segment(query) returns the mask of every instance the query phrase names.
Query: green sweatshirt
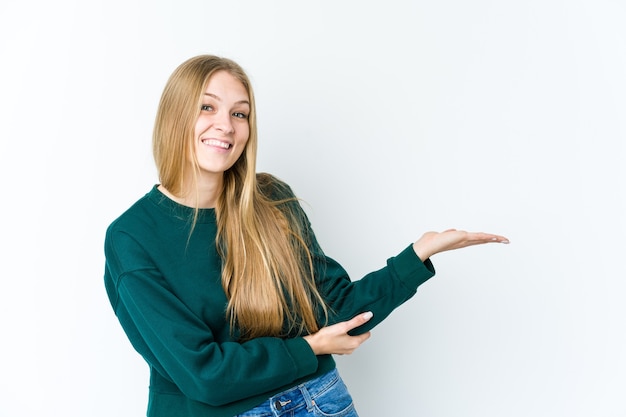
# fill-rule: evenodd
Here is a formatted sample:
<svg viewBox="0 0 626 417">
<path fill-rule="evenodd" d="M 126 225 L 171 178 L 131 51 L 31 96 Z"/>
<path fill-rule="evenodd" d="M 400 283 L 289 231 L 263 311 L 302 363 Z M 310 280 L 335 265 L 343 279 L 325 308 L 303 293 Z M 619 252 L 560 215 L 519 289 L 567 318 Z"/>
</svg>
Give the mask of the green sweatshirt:
<svg viewBox="0 0 626 417">
<path fill-rule="evenodd" d="M 216 222 L 214 209 L 201 209 L 193 232 L 190 237 L 193 209 L 178 204 L 164 195 L 154 186 L 151 191 L 133 205 L 107 228 L 105 243 L 105 287 L 113 309 L 134 348 L 150 366 L 148 417 L 229 417 L 253 408 L 271 396 L 329 371 L 336 366 L 331 355 L 316 356 L 303 338 L 297 335 L 290 338 L 263 337 L 240 343 L 234 339 L 225 316 L 226 297 L 221 284 L 221 260 L 216 250 Z M 337 262 L 323 254 L 316 241 L 305 213 L 295 202 L 310 232 L 318 272 L 317 283 L 332 311 L 329 324 L 347 320 L 360 313 L 372 310 L 374 317 L 357 331 L 364 333 L 379 323 L 397 307 L 414 295 L 418 286 L 435 274 L 431 261 L 421 262 L 410 246 L 395 257 L 388 259 L 387 266 L 353 282 Z M 280 182 L 289 193 L 289 187 Z"/>
</svg>

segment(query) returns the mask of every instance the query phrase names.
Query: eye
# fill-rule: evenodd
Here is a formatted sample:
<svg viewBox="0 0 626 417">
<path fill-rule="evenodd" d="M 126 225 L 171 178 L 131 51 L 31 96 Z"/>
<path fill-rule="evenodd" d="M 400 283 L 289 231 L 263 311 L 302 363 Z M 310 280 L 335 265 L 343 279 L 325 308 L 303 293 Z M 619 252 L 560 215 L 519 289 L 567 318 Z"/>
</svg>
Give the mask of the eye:
<svg viewBox="0 0 626 417">
<path fill-rule="evenodd" d="M 208 105 L 202 105 L 201 107 L 201 111 L 211 111 L 213 110 L 213 106 L 206 104 Z"/>
<path fill-rule="evenodd" d="M 237 118 L 243 119 L 247 119 L 248 117 L 248 115 L 244 113 L 240 112 L 237 112 L 233 113 L 233 116 Z"/>
</svg>

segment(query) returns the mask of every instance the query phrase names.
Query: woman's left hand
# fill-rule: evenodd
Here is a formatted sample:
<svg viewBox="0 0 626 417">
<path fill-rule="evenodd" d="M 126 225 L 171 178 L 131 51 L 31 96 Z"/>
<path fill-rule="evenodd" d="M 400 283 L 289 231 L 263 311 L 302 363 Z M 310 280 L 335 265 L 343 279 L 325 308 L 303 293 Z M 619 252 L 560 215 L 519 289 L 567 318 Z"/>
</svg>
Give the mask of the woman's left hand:
<svg viewBox="0 0 626 417">
<path fill-rule="evenodd" d="M 476 232 L 470 232 L 453 229 L 449 229 L 443 232 L 427 232 L 417 241 L 413 244 L 413 248 L 419 258 L 423 261 L 429 258 L 436 253 L 463 248 L 471 246 L 489 243 L 503 243 L 508 244 L 509 240 L 503 236 L 488 233 Z"/>
</svg>

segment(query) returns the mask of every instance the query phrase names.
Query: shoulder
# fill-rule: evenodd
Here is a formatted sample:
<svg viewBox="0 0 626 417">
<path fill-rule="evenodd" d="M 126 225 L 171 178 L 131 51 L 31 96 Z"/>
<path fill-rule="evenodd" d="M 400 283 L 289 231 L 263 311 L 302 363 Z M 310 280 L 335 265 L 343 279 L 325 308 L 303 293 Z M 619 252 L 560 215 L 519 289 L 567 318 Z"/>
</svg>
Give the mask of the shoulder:
<svg viewBox="0 0 626 417">
<path fill-rule="evenodd" d="M 271 202 L 284 213 L 295 217 L 300 222 L 307 222 L 305 213 L 300 203 L 300 199 L 296 195 L 289 184 L 271 174 L 265 173 L 257 173 L 257 184 L 259 192 L 263 197 Z"/>
<path fill-rule="evenodd" d="M 260 194 L 265 198 L 271 202 L 285 214 L 291 217 L 300 227 L 305 228 L 309 226 L 309 220 L 301 204 L 301 200 L 294 192 L 289 184 L 271 174 L 265 173 L 257 173 L 257 184 Z"/>
<path fill-rule="evenodd" d="M 112 235 L 122 233 L 134 234 L 138 230 L 149 230 L 154 227 L 155 219 L 154 210 L 154 204 L 150 201 L 150 197 L 154 192 L 154 188 L 136 201 L 116 218 L 108 225 L 106 235 L 109 240 Z"/>
<path fill-rule="evenodd" d="M 272 174 L 266 173 L 257 173 L 257 182 L 258 188 L 262 195 L 269 199 L 274 201 L 281 200 L 294 200 L 296 197 L 291 187 L 285 182 Z"/>
</svg>

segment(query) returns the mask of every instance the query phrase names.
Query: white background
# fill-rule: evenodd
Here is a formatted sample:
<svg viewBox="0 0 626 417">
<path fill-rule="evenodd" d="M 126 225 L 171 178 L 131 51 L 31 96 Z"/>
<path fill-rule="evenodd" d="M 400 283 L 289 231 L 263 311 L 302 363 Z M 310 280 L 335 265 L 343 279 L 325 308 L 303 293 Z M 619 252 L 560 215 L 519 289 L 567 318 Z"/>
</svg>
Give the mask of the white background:
<svg viewBox="0 0 626 417">
<path fill-rule="evenodd" d="M 379 267 L 426 231 L 453 227 L 504 234 L 512 240 L 510 246 L 492 245 L 434 256 L 438 276 L 421 287 L 418 294 L 373 331 L 373 337 L 353 355 L 337 359 L 362 417 L 626 416 L 625 235 L 626 5 L 622 0 L 418 1 L 82 1 L 0 1 L 0 177 L 2 181 L 0 289 L 0 416 L 126 417 L 145 415 L 149 370 L 132 349 L 107 302 L 103 284 L 103 239 L 106 226 L 157 181 L 151 155 L 151 131 L 157 103 L 167 78 L 177 65 L 193 55 L 211 53 L 234 58 L 250 73 L 258 100 L 260 139 L 259 169 L 281 176 L 304 199 L 323 249 L 347 268 L 354 280 Z"/>
</svg>

